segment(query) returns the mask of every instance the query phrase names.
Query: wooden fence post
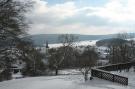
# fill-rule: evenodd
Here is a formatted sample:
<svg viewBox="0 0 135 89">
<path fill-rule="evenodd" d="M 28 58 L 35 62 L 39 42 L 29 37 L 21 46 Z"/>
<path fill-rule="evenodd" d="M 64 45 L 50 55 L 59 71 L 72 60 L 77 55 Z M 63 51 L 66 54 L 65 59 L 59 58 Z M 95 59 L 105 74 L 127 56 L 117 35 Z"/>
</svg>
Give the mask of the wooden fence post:
<svg viewBox="0 0 135 89">
<path fill-rule="evenodd" d="M 113 74 L 113 83 L 115 80 L 115 76 Z"/>
</svg>

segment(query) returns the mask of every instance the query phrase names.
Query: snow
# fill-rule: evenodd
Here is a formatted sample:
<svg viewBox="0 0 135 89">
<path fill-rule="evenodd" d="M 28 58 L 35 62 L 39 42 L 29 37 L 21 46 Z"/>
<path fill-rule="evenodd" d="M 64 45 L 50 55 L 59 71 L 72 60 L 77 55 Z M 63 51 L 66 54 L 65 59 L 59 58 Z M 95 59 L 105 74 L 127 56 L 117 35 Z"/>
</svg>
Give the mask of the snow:
<svg viewBox="0 0 135 89">
<path fill-rule="evenodd" d="M 0 83 L 0 89 L 131 89 L 121 85 L 110 83 L 112 82 L 104 81 L 106 80 L 95 79 L 91 81 L 86 82 L 86 84 L 83 80 L 82 82 L 82 76 L 80 75 L 67 75 L 69 76 L 65 75 L 67 76 L 56 76 L 40 77 L 34 77 L 30 78 L 18 79 L 14 80 L 6 81 Z"/>
<path fill-rule="evenodd" d="M 63 69 L 65 70 L 61 70 L 60 69 L 59 74 L 66 75 L 75 75 L 80 74 L 82 73 L 78 70 L 80 69 Z"/>
<path fill-rule="evenodd" d="M 6 81 L 0 82 L 0 89 L 135 89 L 135 76 L 133 72 L 132 71 L 130 76 L 130 72 L 126 72 L 129 77 L 130 77 L 130 81 L 128 86 L 120 85 L 122 84 L 115 83 L 105 80 L 104 80 L 97 78 L 93 77 L 95 78 L 93 80 L 89 80 L 86 82 L 84 82 L 83 77 L 83 76 L 79 74 L 78 75 L 74 75 L 75 72 L 76 73 L 80 72 L 76 70 L 75 70 L 71 70 L 65 69 L 67 70 L 63 70 L 59 73 L 69 74 L 71 75 L 67 75 L 51 76 L 34 77 L 23 78 L 21 79 L 17 79 Z M 123 72 L 122 72 L 123 74 L 125 73 Z M 117 73 L 116 71 L 115 73 Z M 73 74 L 71 74 L 72 72 Z M 131 78 L 132 77 L 134 78 Z"/>
<path fill-rule="evenodd" d="M 76 46 L 82 46 L 95 45 L 97 41 L 98 40 L 92 40 L 88 41 L 84 41 L 76 42 L 73 43 L 75 47 Z M 49 44 L 50 49 L 51 48 L 54 48 L 62 46 L 62 43 L 58 43 L 56 44 Z"/>
<path fill-rule="evenodd" d="M 109 62 L 109 60 L 98 60 L 97 63 L 103 65 L 101 66 L 108 64 Z"/>
<path fill-rule="evenodd" d="M 1 68 L 0 71 L 0 73 L 4 71 L 5 70 Z"/>
<path fill-rule="evenodd" d="M 12 78 L 14 79 L 23 78 L 23 76 L 21 72 L 17 72 L 19 73 L 12 74 Z"/>
<path fill-rule="evenodd" d="M 130 69 L 128 73 L 126 70 L 120 71 L 122 72 L 116 71 L 111 71 L 111 73 L 112 73 L 123 76 L 128 78 L 128 81 L 130 86 L 134 86 L 135 88 L 135 73 L 133 67 L 131 68 Z"/>
</svg>

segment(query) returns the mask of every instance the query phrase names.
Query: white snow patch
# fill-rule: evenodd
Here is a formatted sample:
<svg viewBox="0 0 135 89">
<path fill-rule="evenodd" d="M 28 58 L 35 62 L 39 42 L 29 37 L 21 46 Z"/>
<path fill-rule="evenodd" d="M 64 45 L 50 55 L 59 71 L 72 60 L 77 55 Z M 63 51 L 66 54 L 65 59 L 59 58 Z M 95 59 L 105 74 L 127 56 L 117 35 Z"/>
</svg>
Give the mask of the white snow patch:
<svg viewBox="0 0 135 89">
<path fill-rule="evenodd" d="M 86 46 L 91 45 L 91 46 L 96 44 L 97 40 L 88 40 L 90 41 L 85 41 L 75 42 L 73 43 L 75 47 L 76 46 Z M 49 44 L 50 49 L 51 48 L 54 48 L 62 46 L 62 43 L 58 43 L 56 44 Z"/>
<path fill-rule="evenodd" d="M 71 75 L 80 74 L 82 73 L 78 70 L 80 69 L 63 69 L 65 70 L 61 70 L 60 69 L 59 74 L 67 75 Z"/>
<path fill-rule="evenodd" d="M 23 76 L 21 72 L 17 72 L 19 73 L 12 74 L 12 78 L 14 79 L 23 78 Z"/>
</svg>

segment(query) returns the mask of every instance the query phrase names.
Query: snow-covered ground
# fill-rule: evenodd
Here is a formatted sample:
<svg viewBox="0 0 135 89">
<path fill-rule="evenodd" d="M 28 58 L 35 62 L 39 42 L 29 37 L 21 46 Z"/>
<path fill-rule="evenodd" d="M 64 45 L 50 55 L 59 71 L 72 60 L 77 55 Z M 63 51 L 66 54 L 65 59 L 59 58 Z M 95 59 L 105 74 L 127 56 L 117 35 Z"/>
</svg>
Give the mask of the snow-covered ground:
<svg viewBox="0 0 135 89">
<path fill-rule="evenodd" d="M 52 76 L 36 77 L 31 77 L 27 78 L 17 79 L 1 82 L 0 83 L 0 89 L 135 89 L 135 76 L 133 72 L 125 72 L 128 74 L 129 78 L 129 85 L 127 86 L 122 85 L 117 83 L 115 83 L 108 81 L 96 78 L 95 78 L 92 80 L 90 80 L 86 82 L 84 82 L 83 77 L 82 75 L 66 75 Z M 80 71 L 75 72 L 77 71 L 74 70 L 65 70 L 60 73 L 68 73 L 72 72 L 76 73 Z M 117 73 L 116 71 L 115 73 Z"/>
<path fill-rule="evenodd" d="M 0 85 L 0 89 L 134 89 L 134 87 L 132 86 L 125 86 L 115 83 L 110 82 L 103 80 L 95 78 L 91 81 L 84 82 L 81 75 L 68 75 L 64 76 L 56 76 L 40 77 L 35 77 L 20 79 L 13 80 L 1 82 Z"/>
<path fill-rule="evenodd" d="M 130 68 L 129 72 L 128 72 L 125 70 L 120 71 L 122 72 L 118 71 L 114 71 L 110 72 L 112 73 L 123 76 L 128 78 L 129 86 L 134 86 L 134 88 L 132 89 L 135 89 L 135 73 L 133 68 Z"/>
</svg>

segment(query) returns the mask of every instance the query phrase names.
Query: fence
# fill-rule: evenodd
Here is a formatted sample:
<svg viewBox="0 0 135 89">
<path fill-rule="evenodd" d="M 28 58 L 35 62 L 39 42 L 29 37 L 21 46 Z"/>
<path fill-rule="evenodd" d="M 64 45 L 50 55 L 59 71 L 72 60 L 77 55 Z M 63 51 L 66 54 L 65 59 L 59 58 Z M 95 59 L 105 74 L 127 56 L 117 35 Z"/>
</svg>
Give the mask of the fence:
<svg viewBox="0 0 135 89">
<path fill-rule="evenodd" d="M 91 76 L 96 77 L 107 80 L 114 82 L 116 82 L 124 85 L 128 85 L 128 78 L 124 77 L 114 74 L 108 72 L 103 70 L 97 69 L 92 69 L 91 72 Z"/>
<path fill-rule="evenodd" d="M 130 62 L 126 63 L 123 63 L 115 64 L 104 66 L 99 67 L 97 68 L 103 70 L 108 71 L 114 71 L 126 69 L 130 69 L 131 67 L 135 65 L 135 62 Z"/>
<path fill-rule="evenodd" d="M 116 71 L 120 70 L 120 71 L 124 69 L 129 69 L 133 66 L 135 66 L 135 62 L 129 62 L 127 63 L 123 63 L 110 65 L 98 67 L 99 68 L 92 68 L 91 71 L 91 75 L 92 77 L 96 77 L 107 80 L 114 82 L 116 82 L 124 85 L 128 85 L 128 79 L 129 78 L 125 77 L 119 75 L 113 74 L 107 71 Z"/>
</svg>

